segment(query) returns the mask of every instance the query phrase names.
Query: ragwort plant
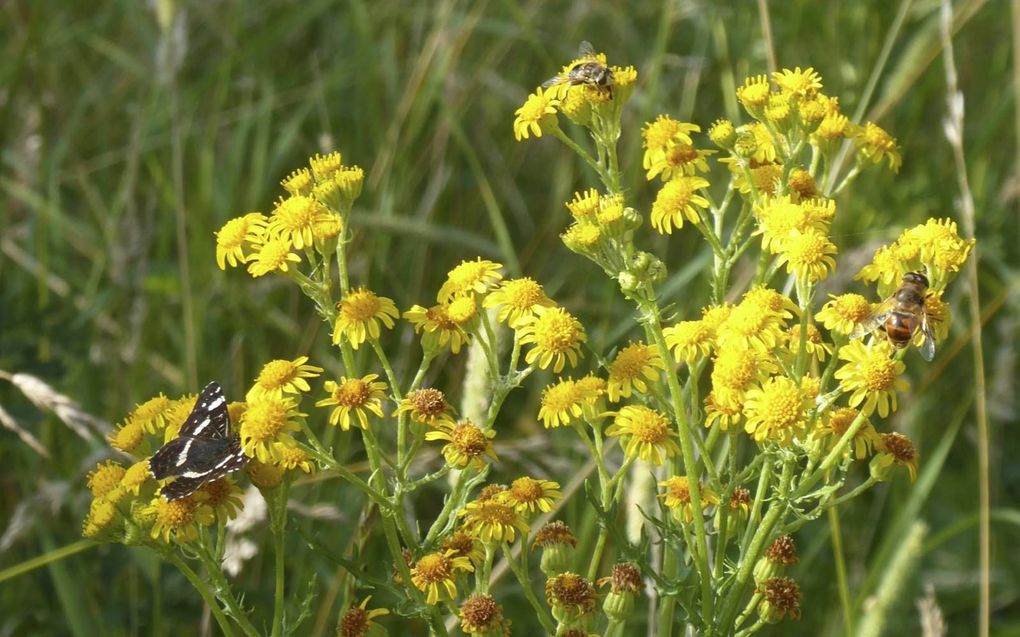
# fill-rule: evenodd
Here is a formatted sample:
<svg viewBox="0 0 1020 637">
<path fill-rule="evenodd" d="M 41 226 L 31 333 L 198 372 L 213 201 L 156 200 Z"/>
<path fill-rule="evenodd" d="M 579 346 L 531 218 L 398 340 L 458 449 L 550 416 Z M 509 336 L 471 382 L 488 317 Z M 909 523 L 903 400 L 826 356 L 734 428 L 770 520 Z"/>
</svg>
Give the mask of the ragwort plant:
<svg viewBox="0 0 1020 637">
<path fill-rule="evenodd" d="M 350 279 L 347 266 L 352 203 L 360 196 L 364 173 L 334 153 L 315 157 L 281 182 L 286 193 L 267 215 L 255 211 L 229 220 L 215 236 L 218 266 L 246 269 L 253 278 L 274 274 L 298 285 L 330 328 L 341 376 L 328 377 L 305 357 L 267 362 L 244 398 L 228 407 L 248 461 L 246 473 L 268 502 L 275 560 L 275 604 L 266 622 L 274 636 L 295 631 L 308 613 L 312 592 L 285 622 L 284 570 L 288 488 L 302 474 L 331 470 L 367 497 L 361 520 L 372 520 L 393 561 L 381 571 L 346 562 L 345 607 L 336 624 L 339 636 L 383 635 L 396 614 L 425 621 L 431 634 L 444 635 L 456 622 L 466 635 L 510 635 L 511 621 L 558 635 L 622 635 L 651 622 L 659 634 L 749 635 L 769 623 L 798 618 L 801 592 L 786 568 L 798 560 L 792 536 L 801 526 L 903 470 L 913 480 L 919 456 L 908 438 L 882 426 L 896 409 L 911 348 L 895 348 L 881 328 L 858 338 L 877 300 L 893 293 L 908 272 L 922 272 L 930 283 L 924 305 L 938 341 L 946 337 L 951 313 L 941 295 L 972 249 L 949 220 L 933 220 L 905 231 L 856 275 L 877 292 L 816 298 L 817 285 L 835 270 L 838 250 L 828 231 L 838 208 L 833 198 L 869 167 L 900 168 L 897 142 L 876 124 L 851 124 L 810 67 L 748 78 L 736 93 L 750 123 L 717 120 L 707 132 L 714 150 L 695 144 L 700 127 L 662 115 L 643 126 L 643 166 L 657 195 L 646 215 L 631 206 L 623 189 L 617 153 L 621 114 L 638 78 L 634 68 L 608 67 L 604 54 L 590 54 L 565 66 L 560 81 L 534 91 L 517 111 L 512 130 L 518 140 L 554 136 L 586 162 L 600 180 L 565 203 L 572 220 L 561 235 L 564 244 L 616 281 L 644 339 L 631 341 L 609 357 L 584 355 L 587 336 L 581 321 L 546 295 L 541 284 L 529 278 L 504 279 L 500 264 L 477 257 L 453 268 L 434 299 L 401 312 L 392 300 Z M 240 490 L 231 476 L 208 482 L 185 498 L 167 502 L 149 471 L 147 457 L 177 435 L 196 398 L 158 396 L 138 406 L 113 433 L 109 442 L 135 463 L 102 462 L 89 477 L 94 499 L 83 528 L 87 537 L 150 548 L 177 567 L 199 592 L 224 634 L 258 635 L 256 610 L 245 607 L 224 571 L 225 524 L 241 510 Z M 557 520 L 535 529 L 535 519 L 563 505 L 558 481 L 525 475 L 506 485 L 486 482 L 490 467 L 499 460 L 498 418 L 507 395 L 540 368 L 558 376 L 543 391 L 537 417 L 552 436 L 577 436 L 596 464 L 583 496 L 600 522 L 593 555 L 579 555 L 571 528 Z M 711 251 L 711 295 L 698 315 L 681 317 L 656 290 L 670 266 L 639 246 L 647 227 L 658 234 L 698 231 Z M 469 348 L 481 353 L 486 409 L 474 419 L 457 415 L 443 389 L 422 385 L 434 363 Z M 409 382 L 396 376 L 379 337 L 402 319 L 421 342 L 421 363 Z M 535 617 L 508 617 L 489 588 L 496 559 L 505 559 Z M 449 488 L 438 514 L 424 519 L 417 497 L 425 486 Z M 572 81 L 570 70 L 592 61 L 610 70 L 610 82 Z M 345 466 L 362 449 L 371 471 L 365 479 Z M 726 165 L 727 184 L 709 183 L 709 160 Z M 560 126 L 579 126 L 591 135 L 588 148 L 574 141 Z M 659 505 L 641 509 L 621 505 L 634 491 Z M 855 150 L 853 166 L 842 174 L 837 158 L 844 147 Z M 641 523 L 638 534 L 616 531 L 624 517 Z M 370 606 L 370 591 L 390 598 L 389 608 Z M 738 287 L 731 275 L 738 266 L 753 277 Z M 865 463 L 868 477 L 847 481 L 850 470 Z M 337 436 L 357 436 L 362 446 L 337 445 Z M 536 591 L 532 571 L 537 562 L 545 584 Z M 421 461 L 429 446 L 439 450 L 432 465 Z"/>
</svg>

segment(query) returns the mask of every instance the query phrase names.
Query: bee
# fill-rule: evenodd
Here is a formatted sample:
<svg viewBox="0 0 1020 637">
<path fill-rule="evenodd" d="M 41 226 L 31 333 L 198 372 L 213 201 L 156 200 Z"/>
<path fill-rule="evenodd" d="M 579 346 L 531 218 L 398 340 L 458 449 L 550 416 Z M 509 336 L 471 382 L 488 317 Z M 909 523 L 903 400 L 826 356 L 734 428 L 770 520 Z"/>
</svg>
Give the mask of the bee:
<svg viewBox="0 0 1020 637">
<path fill-rule="evenodd" d="M 541 87 L 546 88 L 559 84 L 568 83 L 572 85 L 585 85 L 594 87 L 608 92 L 610 98 L 612 98 L 612 89 L 614 82 L 613 71 L 601 62 L 592 45 L 586 41 L 582 41 L 579 47 L 577 55 L 578 62 L 571 67 L 566 73 L 556 75 L 543 83 Z"/>
<path fill-rule="evenodd" d="M 890 342 L 897 349 L 904 348 L 914 340 L 916 334 L 920 331 L 921 337 L 919 352 L 925 360 L 930 361 L 934 358 L 935 346 L 932 325 L 934 321 L 925 308 L 925 302 L 928 295 L 929 280 L 922 272 L 911 272 L 904 275 L 900 287 L 849 334 L 851 339 L 860 338 L 880 327 L 884 330 Z"/>
</svg>

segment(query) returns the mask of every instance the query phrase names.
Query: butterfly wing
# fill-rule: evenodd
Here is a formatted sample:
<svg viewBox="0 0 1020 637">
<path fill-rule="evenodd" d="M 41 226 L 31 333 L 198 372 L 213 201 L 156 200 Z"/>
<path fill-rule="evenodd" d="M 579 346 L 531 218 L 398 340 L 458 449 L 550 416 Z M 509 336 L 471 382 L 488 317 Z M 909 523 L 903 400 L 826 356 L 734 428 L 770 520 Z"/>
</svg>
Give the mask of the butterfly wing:
<svg viewBox="0 0 1020 637">
<path fill-rule="evenodd" d="M 206 385 L 200 394 L 193 409 L 182 426 L 179 434 L 180 438 L 197 437 L 220 439 L 226 439 L 230 437 L 230 426 L 226 400 L 219 384 L 214 381 Z"/>
<path fill-rule="evenodd" d="M 168 442 L 155 452 L 149 462 L 150 471 L 156 479 L 176 477 L 175 481 L 163 487 L 161 494 L 170 501 L 185 497 L 205 483 L 237 470 L 244 466 L 247 461 L 236 436 L 231 436 L 229 415 L 222 390 L 218 383 L 210 382 L 201 392 L 192 411 L 182 425 L 178 437 Z"/>
</svg>

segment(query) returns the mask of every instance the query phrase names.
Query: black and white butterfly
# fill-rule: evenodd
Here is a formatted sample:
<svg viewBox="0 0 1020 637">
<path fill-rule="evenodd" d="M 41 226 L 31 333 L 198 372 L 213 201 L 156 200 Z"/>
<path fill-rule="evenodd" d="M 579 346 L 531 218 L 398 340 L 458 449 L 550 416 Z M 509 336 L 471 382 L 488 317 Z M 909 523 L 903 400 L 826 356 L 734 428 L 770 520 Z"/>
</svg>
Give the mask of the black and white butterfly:
<svg viewBox="0 0 1020 637">
<path fill-rule="evenodd" d="M 219 384 L 213 380 L 202 390 L 193 409 L 182 426 L 178 437 L 168 442 L 155 452 L 149 462 L 150 473 L 158 480 L 174 477 L 174 481 L 163 487 L 160 492 L 166 500 L 171 501 L 188 496 L 205 483 L 216 479 L 241 468 L 246 464 L 247 458 L 241 448 L 239 437 L 231 434 L 230 420 L 226 400 Z"/>
</svg>

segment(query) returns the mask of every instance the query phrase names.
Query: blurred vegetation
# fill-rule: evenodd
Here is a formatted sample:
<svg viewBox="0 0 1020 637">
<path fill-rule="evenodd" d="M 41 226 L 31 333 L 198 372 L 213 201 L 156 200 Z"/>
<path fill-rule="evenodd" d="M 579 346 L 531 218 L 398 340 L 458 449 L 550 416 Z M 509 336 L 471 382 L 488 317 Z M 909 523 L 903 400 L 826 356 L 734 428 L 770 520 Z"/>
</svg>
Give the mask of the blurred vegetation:
<svg viewBox="0 0 1020 637">
<path fill-rule="evenodd" d="M 337 149 L 367 171 L 365 192 L 355 210 L 351 277 L 407 306 L 430 298 L 450 267 L 467 257 L 490 257 L 545 284 L 547 292 L 583 320 L 597 349 L 627 340 L 624 310 L 595 266 L 569 253 L 559 241 L 571 192 L 593 184 L 593 174 L 555 141 L 515 144 L 510 128 L 514 109 L 587 38 L 618 64 L 634 64 L 641 74 L 620 145 L 628 189 L 646 210 L 655 192 L 642 179 L 639 126 L 660 112 L 707 127 L 719 115 L 740 120 L 732 90 L 746 75 L 767 72 L 770 49 L 780 66 L 815 66 L 848 113 L 863 113 L 899 138 L 905 159 L 899 176 L 876 172 L 844 192 L 834 230 L 843 264 L 863 263 L 878 244 L 932 215 L 959 218 L 956 168 L 942 129 L 947 93 L 938 29 L 938 1 L 769 2 L 770 40 L 764 37 L 758 4 L 750 2 L 524 2 L 506 1 L 181 2 L 172 21 L 160 21 L 168 2 L 17 0 L 0 5 L 0 370 L 38 375 L 98 417 L 113 422 L 159 391 L 175 396 L 217 378 L 231 395 L 269 358 L 306 354 L 335 372 L 322 324 L 294 287 L 215 268 L 213 234 L 229 216 L 271 208 L 281 178 L 310 154 Z M 856 607 L 865 609 L 894 562 L 909 571 L 890 606 L 885 634 L 920 632 L 916 602 L 930 583 L 952 635 L 976 632 L 978 609 L 978 474 L 967 278 L 949 289 L 955 315 L 951 335 L 932 364 L 912 379 L 915 398 L 884 425 L 909 434 L 923 455 L 918 483 L 896 480 L 841 511 L 843 548 Z M 981 311 L 991 420 L 992 634 L 1020 635 L 1020 485 L 1015 392 L 1018 301 L 1017 110 L 1008 2 L 956 1 L 954 52 L 966 105 L 966 159 L 976 205 Z M 177 572 L 123 546 L 102 545 L 0 583 L 0 635 L 175 635 L 204 621 L 199 598 Z M 78 541 L 87 496 L 84 478 L 103 446 L 85 442 L 6 383 L 0 383 L 0 406 L 39 437 L 51 457 L 42 457 L 5 430 L 0 436 L 0 528 L 17 519 L 19 532 L 0 541 L 0 572 Z M 828 520 L 818 520 L 798 533 L 803 618 L 766 634 L 842 635 Z M 513 396 L 500 438 L 511 440 L 495 477 L 569 472 L 582 455 L 556 445 L 535 423 L 541 378 Z M 648 239 L 669 267 L 677 315 L 690 315 L 707 297 L 704 247 L 696 232 Z M 294 563 L 289 576 L 295 596 L 315 571 L 320 581 L 307 634 L 331 634 L 342 601 L 331 586 L 337 564 Z M 301 532 L 340 552 L 354 531 L 355 503 L 337 503 L 342 521 L 301 518 Z M 246 565 L 240 579 L 249 606 L 270 603 L 269 550 Z M 593 530 L 580 493 L 561 512 L 582 539 Z M 929 526 L 920 556 L 894 560 L 917 519 Z M 464 358 L 451 360 L 435 383 L 455 389 Z M 409 345 L 397 371 L 406 373 L 418 351 L 407 331 L 392 336 Z M 853 280 L 830 280 L 830 290 L 864 290 Z M 318 496 L 329 502 L 339 480 L 329 479 Z M 857 103 L 873 75 L 878 80 L 868 103 Z M 892 38 L 887 62 L 879 67 L 886 38 Z M 508 617 L 523 602 L 506 598 Z"/>
</svg>

